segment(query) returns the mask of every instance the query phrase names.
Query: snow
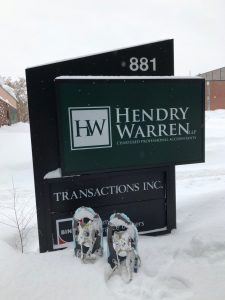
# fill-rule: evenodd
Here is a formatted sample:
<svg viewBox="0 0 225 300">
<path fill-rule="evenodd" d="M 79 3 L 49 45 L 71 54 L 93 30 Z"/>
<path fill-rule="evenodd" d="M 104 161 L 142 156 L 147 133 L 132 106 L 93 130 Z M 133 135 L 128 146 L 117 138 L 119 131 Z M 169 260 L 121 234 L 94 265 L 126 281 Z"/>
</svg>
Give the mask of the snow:
<svg viewBox="0 0 225 300">
<path fill-rule="evenodd" d="M 202 77 L 198 76 L 184 76 L 186 77 L 180 76 L 95 76 L 89 75 L 87 76 L 61 76 L 54 78 L 57 80 L 68 80 L 81 79 L 94 80 L 104 80 L 104 79 L 108 80 L 113 79 L 125 80 L 144 79 L 142 80 L 149 79 L 181 79 L 179 80 L 186 79 L 203 79 Z"/>
<path fill-rule="evenodd" d="M 50 171 L 44 175 L 43 179 L 51 179 L 58 178 L 62 178 L 62 171 L 61 168 L 57 168 L 57 169 Z M 70 175 L 64 176 L 63 177 L 69 177 L 80 176 L 79 173 L 78 175 L 74 175 L 68 176 Z"/>
<path fill-rule="evenodd" d="M 1 100 L 6 103 L 9 104 L 9 101 L 8 100 L 3 98 L 3 97 L 0 96 L 0 100 Z"/>
<path fill-rule="evenodd" d="M 61 168 L 57 168 L 56 170 L 51 171 L 46 174 L 45 173 L 44 179 L 50 179 L 57 178 L 61 178 L 62 176 Z"/>
<path fill-rule="evenodd" d="M 18 102 L 18 100 L 15 94 L 15 93 L 14 89 L 9 86 L 5 84 L 0 80 L 0 87 L 1 85 L 3 89 L 9 94 Z"/>
<path fill-rule="evenodd" d="M 77 210 L 76 211 L 75 216 L 74 216 L 76 220 L 80 220 L 86 218 L 90 218 L 88 219 L 93 220 L 94 218 L 94 211 L 88 209 L 84 207 L 81 207 Z"/>
<path fill-rule="evenodd" d="M 68 248 L 64 250 L 39 254 L 36 220 L 35 216 L 29 224 L 29 231 L 26 238 L 25 253 L 21 254 L 18 245 L 18 235 L 16 229 L 0 223 L 0 299 L 7 300 L 15 300 L 46 299 L 50 300 L 65 299 L 120 300 L 148 299 L 157 300 L 225 300 L 225 164 L 224 159 L 225 137 L 225 109 L 206 113 L 206 163 L 176 167 L 177 205 L 177 228 L 172 234 L 155 237 L 139 236 L 139 252 L 142 262 L 142 266 L 131 283 L 125 284 L 119 276 L 114 276 L 106 283 L 103 275 L 106 267 L 106 253 L 93 264 L 83 264 L 73 256 L 73 248 Z M 29 125 L 20 123 L 10 127 L 6 126 L 0 129 L 0 222 L 13 224 L 12 200 L 13 196 L 12 177 L 18 201 L 18 208 L 27 209 L 32 209 L 35 205 Z"/>
</svg>

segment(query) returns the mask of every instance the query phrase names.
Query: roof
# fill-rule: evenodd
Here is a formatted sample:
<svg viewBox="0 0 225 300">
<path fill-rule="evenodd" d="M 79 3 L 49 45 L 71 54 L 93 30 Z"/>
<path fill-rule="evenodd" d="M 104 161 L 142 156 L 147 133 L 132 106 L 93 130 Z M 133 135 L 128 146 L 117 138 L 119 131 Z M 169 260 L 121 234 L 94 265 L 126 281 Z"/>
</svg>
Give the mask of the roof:
<svg viewBox="0 0 225 300">
<path fill-rule="evenodd" d="M 9 86 L 5 84 L 1 81 L 0 82 L 0 87 L 7 93 L 12 97 L 18 102 L 19 102 L 15 94 L 14 89 Z"/>
<path fill-rule="evenodd" d="M 225 67 L 223 67 L 221 68 L 216 69 L 203 73 L 199 74 L 199 76 L 203 77 L 207 80 L 225 80 Z"/>
<path fill-rule="evenodd" d="M 0 100 L 6 103 L 12 107 L 16 109 L 17 109 L 17 104 L 18 100 L 16 99 L 15 95 L 13 95 L 9 92 L 10 90 L 5 89 L 5 86 L 0 85 Z"/>
</svg>

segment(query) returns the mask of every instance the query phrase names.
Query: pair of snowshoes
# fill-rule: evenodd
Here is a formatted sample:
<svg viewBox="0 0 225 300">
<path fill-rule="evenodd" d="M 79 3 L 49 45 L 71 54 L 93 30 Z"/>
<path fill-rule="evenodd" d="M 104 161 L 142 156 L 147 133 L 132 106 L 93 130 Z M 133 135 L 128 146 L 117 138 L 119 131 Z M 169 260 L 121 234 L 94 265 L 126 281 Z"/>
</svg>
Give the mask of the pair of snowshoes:
<svg viewBox="0 0 225 300">
<path fill-rule="evenodd" d="M 115 273 L 119 273 L 126 282 L 132 281 L 133 272 L 137 272 L 140 265 L 140 259 L 137 251 L 138 233 L 135 226 L 125 214 L 121 213 L 116 213 L 110 216 L 107 229 L 107 245 L 108 251 L 107 255 L 108 259 L 108 269 L 106 273 L 106 279 L 109 279 Z M 79 257 L 85 263 L 89 261 L 95 261 L 97 255 L 102 256 L 103 254 L 103 230 L 101 218 L 93 209 L 85 207 L 79 207 L 76 211 L 73 217 L 73 234 L 75 245 L 74 250 L 75 256 Z"/>
</svg>

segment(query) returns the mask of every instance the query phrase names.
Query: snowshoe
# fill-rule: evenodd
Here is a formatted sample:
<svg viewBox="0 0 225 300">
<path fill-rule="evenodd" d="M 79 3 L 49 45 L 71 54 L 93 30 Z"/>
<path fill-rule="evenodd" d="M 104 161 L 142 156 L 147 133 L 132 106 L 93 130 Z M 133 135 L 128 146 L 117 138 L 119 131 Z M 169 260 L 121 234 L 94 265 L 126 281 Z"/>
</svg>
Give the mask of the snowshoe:
<svg viewBox="0 0 225 300">
<path fill-rule="evenodd" d="M 136 227 L 126 215 L 122 213 L 116 213 L 111 216 L 108 224 L 107 233 L 108 257 L 108 263 L 110 267 L 108 273 L 105 278 L 108 279 L 112 276 L 114 272 L 119 273 L 122 277 L 124 281 L 128 282 L 132 280 L 133 276 L 133 272 L 137 272 L 140 266 L 140 258 L 137 251 L 138 233 Z"/>
<path fill-rule="evenodd" d="M 100 216 L 96 213 L 95 213 L 93 209 L 86 207 L 79 207 L 75 212 L 73 218 L 73 237 L 75 245 L 74 246 L 74 250 L 75 256 L 81 258 L 82 262 L 93 261 L 96 259 L 96 254 L 102 257 L 103 253 L 103 245 L 102 247 L 103 237 L 102 222 Z"/>
</svg>

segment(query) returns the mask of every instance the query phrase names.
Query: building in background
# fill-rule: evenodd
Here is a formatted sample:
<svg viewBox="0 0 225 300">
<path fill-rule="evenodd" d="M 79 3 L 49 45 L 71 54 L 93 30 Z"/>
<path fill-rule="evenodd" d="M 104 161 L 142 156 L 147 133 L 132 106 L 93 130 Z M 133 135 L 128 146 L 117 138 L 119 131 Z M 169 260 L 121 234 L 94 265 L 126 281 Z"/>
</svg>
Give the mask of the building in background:
<svg viewBox="0 0 225 300">
<path fill-rule="evenodd" d="M 0 126 L 6 125 L 10 125 L 15 123 L 18 122 L 19 118 L 18 117 L 18 102 L 14 94 L 12 89 L 6 85 L 2 85 L 4 84 L 0 85 Z"/>
<path fill-rule="evenodd" d="M 214 70 L 201 74 L 198 75 L 202 77 L 206 79 L 205 86 L 205 108 L 206 110 L 225 109 L 225 67 L 222 68 Z"/>
</svg>

